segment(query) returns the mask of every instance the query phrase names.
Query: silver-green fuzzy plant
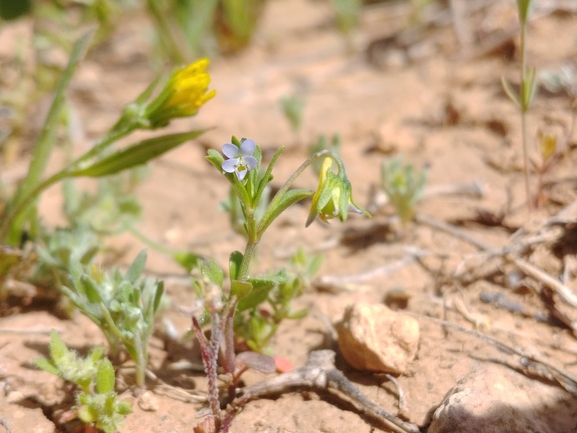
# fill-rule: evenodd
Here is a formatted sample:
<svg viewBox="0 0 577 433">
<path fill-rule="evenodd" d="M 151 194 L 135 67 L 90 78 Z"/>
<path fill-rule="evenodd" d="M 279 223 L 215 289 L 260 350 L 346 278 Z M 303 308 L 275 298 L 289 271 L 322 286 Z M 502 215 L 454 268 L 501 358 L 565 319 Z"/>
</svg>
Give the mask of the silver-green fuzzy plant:
<svg viewBox="0 0 577 433">
<path fill-rule="evenodd" d="M 40 358 L 35 360 L 35 364 L 42 369 L 77 385 L 79 390 L 76 396 L 77 406 L 73 409 L 74 415 L 85 423 L 90 424 L 106 433 L 116 433 L 124 417 L 132 412 L 130 405 L 124 401 L 119 400 L 118 395 L 114 390 L 115 386 L 115 374 L 112 364 L 107 358 L 103 358 L 104 348 L 100 346 L 96 347 L 84 358 L 79 358 L 75 351 L 69 349 L 56 332 L 51 332 L 50 353 L 52 359 Z"/>
<path fill-rule="evenodd" d="M 110 274 L 101 273 L 99 269 L 93 266 L 87 269 L 75 260 L 71 260 L 70 265 L 72 287 L 62 287 L 63 291 L 81 312 L 93 321 L 101 329 L 108 341 L 110 352 L 114 357 L 124 347 L 136 365 L 136 383 L 139 387 L 144 385 L 145 375 L 148 358 L 148 341 L 153 331 L 155 316 L 159 309 L 164 289 L 163 283 L 149 278 L 141 279 L 146 259 L 146 252 L 142 251 L 136 258 L 124 276 L 118 269 Z"/>
<path fill-rule="evenodd" d="M 381 186 L 387 195 L 391 203 L 394 207 L 402 223 L 403 227 L 413 218 L 416 204 L 423 197 L 424 188 L 428 175 L 428 169 L 424 168 L 421 172 L 417 172 L 414 168 L 412 164 L 403 165 L 403 157 L 401 155 L 393 159 L 384 161 L 381 168 Z"/>
</svg>

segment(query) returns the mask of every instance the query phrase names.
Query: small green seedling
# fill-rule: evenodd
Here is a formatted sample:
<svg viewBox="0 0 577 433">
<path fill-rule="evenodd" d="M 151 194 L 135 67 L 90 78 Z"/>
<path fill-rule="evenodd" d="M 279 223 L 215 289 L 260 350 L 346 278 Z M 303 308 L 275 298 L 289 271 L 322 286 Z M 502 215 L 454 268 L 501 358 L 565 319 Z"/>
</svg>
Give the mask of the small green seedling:
<svg viewBox="0 0 577 433">
<path fill-rule="evenodd" d="M 338 28 L 344 35 L 348 37 L 354 28 L 358 25 L 360 10 L 362 6 L 362 0 L 330 0 L 331 5 L 336 16 Z"/>
<path fill-rule="evenodd" d="M 62 287 L 63 291 L 80 311 L 98 325 L 108 340 L 110 352 L 115 357 L 123 347 L 136 364 L 136 383 L 139 387 L 144 385 L 146 367 L 148 360 L 148 341 L 153 331 L 155 318 L 161 304 L 161 300 L 164 290 L 163 283 L 149 278 L 141 279 L 146 259 L 146 252 L 142 251 L 133 262 L 124 276 L 118 269 L 112 273 L 102 273 L 94 266 L 87 269 L 77 261 L 71 261 L 70 266 L 71 273 L 69 277 L 72 287 Z"/>
<path fill-rule="evenodd" d="M 381 186 L 389 198 L 404 226 L 413 218 L 415 210 L 415 206 L 423 196 L 424 188 L 428 175 L 428 169 L 424 168 L 420 173 L 416 172 L 412 164 L 403 165 L 403 157 L 401 155 L 393 159 L 384 161 L 381 168 Z"/>
<path fill-rule="evenodd" d="M 527 114 L 532 103 L 538 91 L 538 81 L 536 78 L 536 68 L 532 67 L 527 67 L 527 62 L 526 58 L 527 50 L 526 44 L 528 23 L 532 10 L 534 0 L 517 0 L 518 11 L 521 30 L 521 42 L 520 53 L 521 57 L 520 66 L 520 89 L 518 95 L 509 82 L 502 76 L 502 83 L 504 90 L 507 95 L 515 104 L 519 108 L 521 115 L 522 141 L 523 145 L 525 185 L 528 210 L 533 210 L 529 181 L 529 152 L 528 145 L 529 135 L 527 119 Z"/>
<path fill-rule="evenodd" d="M 51 332 L 51 338 L 50 349 L 51 359 L 39 358 L 34 362 L 38 367 L 78 386 L 79 390 L 76 396 L 76 406 L 70 419 L 77 417 L 85 423 L 92 425 L 106 433 L 116 433 L 126 415 L 133 413 L 130 405 L 124 401 L 120 401 L 117 394 L 114 390 L 115 386 L 115 374 L 112 364 L 107 358 L 103 358 L 104 349 L 101 345 L 95 348 L 84 358 L 80 358 L 75 351 L 69 349 L 56 332 Z"/>
<path fill-rule="evenodd" d="M 306 104 L 305 100 L 302 96 L 296 95 L 291 96 L 287 96 L 280 99 L 280 104 L 284 115 L 288 121 L 290 125 L 293 132 L 298 133 L 302 125 L 303 115 L 303 111 Z"/>
</svg>

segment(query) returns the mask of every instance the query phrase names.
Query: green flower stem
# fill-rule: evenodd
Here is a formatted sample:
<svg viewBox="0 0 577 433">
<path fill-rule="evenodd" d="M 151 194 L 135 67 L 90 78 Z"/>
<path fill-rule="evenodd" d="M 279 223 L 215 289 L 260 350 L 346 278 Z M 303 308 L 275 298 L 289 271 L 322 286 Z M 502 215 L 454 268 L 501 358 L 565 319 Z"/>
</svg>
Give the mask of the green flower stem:
<svg viewBox="0 0 577 433">
<path fill-rule="evenodd" d="M 139 334 L 138 337 L 134 339 L 135 349 L 137 355 L 135 360 L 136 362 L 135 366 L 136 368 L 135 376 L 136 378 L 136 385 L 141 388 L 145 382 L 145 373 L 147 361 L 147 352 L 143 346 L 140 336 Z"/>
<path fill-rule="evenodd" d="M 521 19 L 521 40 L 520 44 L 521 68 L 521 89 L 520 93 L 521 107 L 521 126 L 523 151 L 524 165 L 524 173 L 527 204 L 529 212 L 533 211 L 533 202 L 530 195 L 529 176 L 528 138 L 527 112 L 528 112 L 530 102 L 527 95 L 526 87 L 532 84 L 527 82 L 526 48 L 527 26 L 526 20 Z"/>
<path fill-rule="evenodd" d="M 237 279 L 240 281 L 246 281 L 249 276 L 249 267 L 256 250 L 257 244 L 258 246 L 258 241 L 254 242 L 249 241 L 246 246 L 242 261 Z"/>
<path fill-rule="evenodd" d="M 5 243 L 12 224 L 31 204 L 43 191 L 57 182 L 69 177 L 70 172 L 77 168 L 83 162 L 103 151 L 103 150 L 114 142 L 132 132 L 137 127 L 133 125 L 119 129 L 119 121 L 105 137 L 104 137 L 90 150 L 63 169 L 42 182 L 14 203 L 13 207 L 8 213 L 0 225 L 0 242 Z"/>
<path fill-rule="evenodd" d="M 257 228 L 257 240 L 263 235 L 264 229 L 270 225 L 270 221 L 264 228 L 262 226 L 264 222 L 268 222 L 269 218 L 271 218 L 285 193 L 288 191 L 294 182 L 302 173 L 310 165 L 320 158 L 329 157 L 335 161 L 338 167 L 339 174 L 344 173 L 344 166 L 341 160 L 334 152 L 326 149 L 315 153 L 302 163 L 300 167 L 294 172 L 277 193 L 274 197 L 262 218 Z"/>
</svg>

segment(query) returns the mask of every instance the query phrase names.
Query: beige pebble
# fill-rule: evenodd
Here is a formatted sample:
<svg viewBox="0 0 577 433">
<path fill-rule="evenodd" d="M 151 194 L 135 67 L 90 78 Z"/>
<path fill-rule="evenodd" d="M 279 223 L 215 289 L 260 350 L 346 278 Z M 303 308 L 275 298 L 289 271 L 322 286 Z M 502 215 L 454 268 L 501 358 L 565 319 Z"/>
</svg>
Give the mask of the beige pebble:
<svg viewBox="0 0 577 433">
<path fill-rule="evenodd" d="M 392 311 L 384 305 L 359 303 L 348 307 L 345 311 L 343 318 L 336 326 L 338 334 L 339 347 L 346 361 L 356 369 L 399 374 L 406 372 L 410 363 L 415 357 L 418 349 L 419 337 L 419 325 L 415 319 L 401 313 Z"/>
</svg>

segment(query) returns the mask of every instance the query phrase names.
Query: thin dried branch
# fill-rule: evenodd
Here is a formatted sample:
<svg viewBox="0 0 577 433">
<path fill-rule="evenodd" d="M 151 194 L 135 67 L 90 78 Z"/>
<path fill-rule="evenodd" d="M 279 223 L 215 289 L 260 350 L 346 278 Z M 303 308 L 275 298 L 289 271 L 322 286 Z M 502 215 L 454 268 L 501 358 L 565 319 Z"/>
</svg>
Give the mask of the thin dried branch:
<svg viewBox="0 0 577 433">
<path fill-rule="evenodd" d="M 243 395 L 231 403 L 233 410 L 238 410 L 249 401 L 271 395 L 288 392 L 295 388 L 328 391 L 344 396 L 353 403 L 362 412 L 379 420 L 389 428 L 398 433 L 420 433 L 419 428 L 415 425 L 404 421 L 386 411 L 369 399 L 340 372 L 335 366 L 335 352 L 330 350 L 311 351 L 307 361 L 303 366 L 290 372 L 284 373 L 241 390 Z"/>
<path fill-rule="evenodd" d="M 577 308 L 577 296 L 565 285 L 544 271 L 538 268 L 525 260 L 507 254 L 502 257 L 511 262 L 525 273 L 555 291 L 564 302 L 573 307 Z M 417 215 L 415 218 L 417 222 L 422 223 L 446 232 L 477 247 L 482 250 L 493 250 L 493 246 L 479 240 L 465 232 L 455 227 L 443 222 L 427 216 Z"/>
<path fill-rule="evenodd" d="M 495 338 L 474 330 L 468 329 L 460 325 L 444 320 L 408 311 L 403 312 L 417 319 L 423 319 L 431 321 L 444 327 L 448 327 L 473 336 L 493 346 L 506 353 L 517 355 L 519 357 L 518 362 L 523 371 L 532 366 L 531 374 L 537 373 L 549 380 L 557 382 L 560 386 L 573 395 L 577 395 L 577 376 L 555 366 L 535 355 L 528 354 L 523 350 L 500 341 Z M 541 368 L 534 368 L 537 366 Z"/>
</svg>

